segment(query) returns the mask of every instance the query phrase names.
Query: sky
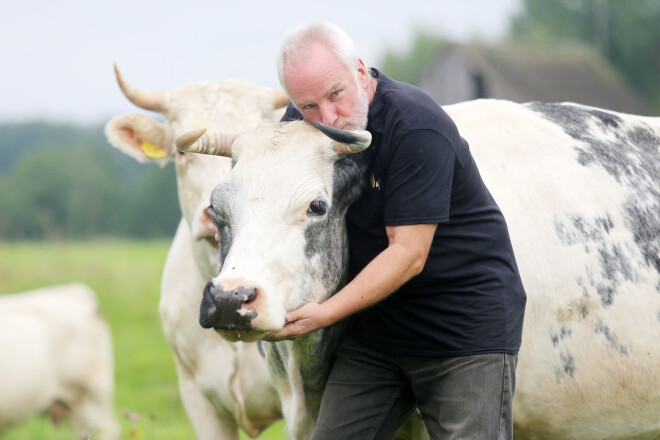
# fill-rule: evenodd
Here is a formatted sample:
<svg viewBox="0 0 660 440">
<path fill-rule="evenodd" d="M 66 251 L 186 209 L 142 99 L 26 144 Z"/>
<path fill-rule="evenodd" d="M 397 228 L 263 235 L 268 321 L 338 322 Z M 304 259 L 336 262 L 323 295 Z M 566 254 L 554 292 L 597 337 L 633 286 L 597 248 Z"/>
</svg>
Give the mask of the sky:
<svg viewBox="0 0 660 440">
<path fill-rule="evenodd" d="M 278 44 L 287 30 L 307 21 L 324 20 L 335 23 L 351 36 L 366 65 L 376 67 L 387 50 L 405 51 L 411 45 L 416 29 L 423 29 L 455 42 L 477 39 L 496 42 L 506 34 L 511 16 L 520 11 L 522 0 L 382 0 L 378 2 L 341 0 L 319 2 L 314 0 L 266 1 L 234 0 L 116 0 L 112 1 L 66 0 L 2 1 L 0 13 L 0 123 L 41 120 L 89 125 L 103 123 L 116 114 L 137 111 L 122 95 L 116 83 L 112 65 L 116 62 L 129 83 L 142 89 L 166 90 L 203 80 L 241 79 L 275 88 L 278 84 L 274 60 Z"/>
</svg>

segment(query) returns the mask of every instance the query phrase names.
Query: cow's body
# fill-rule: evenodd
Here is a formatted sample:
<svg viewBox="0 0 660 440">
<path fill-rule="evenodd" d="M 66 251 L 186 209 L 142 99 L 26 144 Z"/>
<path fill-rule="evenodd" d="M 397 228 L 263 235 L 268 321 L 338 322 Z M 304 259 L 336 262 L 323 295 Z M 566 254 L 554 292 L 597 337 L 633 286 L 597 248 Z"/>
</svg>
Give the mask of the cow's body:
<svg viewBox="0 0 660 440">
<path fill-rule="evenodd" d="M 660 429 L 660 120 L 567 104 L 517 104 L 501 101 L 475 101 L 445 108 L 470 146 L 483 178 L 506 217 L 528 300 L 517 374 L 514 421 L 518 433 L 533 438 L 591 439 L 627 438 L 637 435 L 657 436 Z M 330 141 L 308 125 L 299 123 L 266 126 L 238 137 L 231 148 L 236 164 L 229 180 L 215 189 L 212 198 L 212 217 L 229 246 L 220 252 L 222 271 L 206 288 L 201 321 L 218 329 L 227 339 L 256 339 L 283 326 L 285 312 L 309 301 L 322 301 L 339 287 L 345 271 L 345 240 L 341 218 L 354 195 L 346 196 L 367 177 L 346 158 L 338 160 Z M 313 422 L 305 413 L 314 413 L 319 395 L 319 375 L 327 371 L 325 354 L 334 342 L 326 329 L 296 341 L 268 344 L 268 360 L 280 394 L 290 435 L 301 437 Z M 323 216 L 312 211 L 312 202 L 322 200 L 328 207 Z"/>
<path fill-rule="evenodd" d="M 106 125 L 106 134 L 113 145 L 140 161 L 175 162 L 179 199 L 183 217 L 178 227 L 163 270 L 159 308 L 164 334 L 174 354 L 181 396 L 187 413 L 200 440 L 238 440 L 238 427 L 254 437 L 281 416 L 280 403 L 270 381 L 268 371 L 258 352 L 256 344 L 229 343 L 215 333 L 201 328 L 198 321 L 200 293 L 210 275 L 216 272 L 218 246 L 214 238 L 214 231 L 205 214 L 210 192 L 229 173 L 230 159 L 181 154 L 172 145 L 176 132 L 203 125 L 230 132 L 246 131 L 264 120 L 278 118 L 274 109 L 287 103 L 274 101 L 274 90 L 239 81 L 228 81 L 195 83 L 172 91 L 161 93 L 151 100 L 167 104 L 152 106 L 167 117 L 167 122 L 161 124 L 142 114 L 129 114 L 116 117 Z M 123 91 L 135 103 L 140 106 L 144 100 L 134 99 L 130 88 L 122 84 Z"/>
<path fill-rule="evenodd" d="M 626 438 L 647 432 L 653 439 L 660 431 L 660 119 L 619 114 L 575 105 L 528 104 L 523 106 L 501 101 L 480 101 L 445 107 L 468 142 L 485 181 L 505 215 L 528 299 L 514 405 L 515 422 L 517 430 L 551 438 L 576 439 Z"/>
<path fill-rule="evenodd" d="M 3 350 L 0 365 L 0 429 L 48 410 L 54 405 L 63 405 L 69 408 L 75 425 L 96 438 L 119 440 L 120 428 L 114 414 L 113 400 L 114 386 L 114 364 L 110 331 L 107 324 L 100 314 L 96 296 L 90 288 L 81 284 L 71 284 L 0 296 L 0 346 Z"/>
</svg>

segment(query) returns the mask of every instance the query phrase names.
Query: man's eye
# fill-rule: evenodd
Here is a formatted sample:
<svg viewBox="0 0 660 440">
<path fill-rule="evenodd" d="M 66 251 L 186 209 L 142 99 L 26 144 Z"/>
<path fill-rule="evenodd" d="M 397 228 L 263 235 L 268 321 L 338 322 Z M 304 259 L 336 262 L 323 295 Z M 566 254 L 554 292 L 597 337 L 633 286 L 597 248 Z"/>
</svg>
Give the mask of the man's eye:
<svg viewBox="0 0 660 440">
<path fill-rule="evenodd" d="M 336 97 L 340 95 L 342 91 L 343 90 L 338 90 L 334 92 L 333 92 L 331 96 L 334 97 Z"/>
</svg>

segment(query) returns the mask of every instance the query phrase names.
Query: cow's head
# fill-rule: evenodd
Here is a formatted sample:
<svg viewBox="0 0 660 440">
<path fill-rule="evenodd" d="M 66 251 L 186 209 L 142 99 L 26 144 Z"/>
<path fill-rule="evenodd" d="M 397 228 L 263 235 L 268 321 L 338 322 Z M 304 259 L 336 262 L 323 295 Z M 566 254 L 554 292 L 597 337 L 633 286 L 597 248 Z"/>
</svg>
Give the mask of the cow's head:
<svg viewBox="0 0 660 440">
<path fill-rule="evenodd" d="M 219 233 L 223 244 L 219 254 L 221 271 L 205 288 L 200 314 L 200 324 L 207 328 L 213 327 L 228 340 L 255 340 L 284 326 L 286 312 L 312 301 L 320 302 L 336 291 L 344 276 L 347 262 L 344 217 L 347 208 L 359 195 L 363 178 L 357 163 L 343 156 L 367 148 L 372 136 L 366 131 L 349 132 L 322 126 L 328 137 L 305 122 L 264 124 L 254 131 L 234 137 L 207 133 L 200 138 L 201 131 L 177 139 L 177 146 L 186 150 L 231 156 L 236 161 L 229 178 L 215 188 L 210 198 L 209 214 Z"/>
<path fill-rule="evenodd" d="M 159 92 L 140 90 L 128 84 L 115 66 L 117 80 L 124 95 L 136 106 L 159 113 L 166 120 L 159 122 L 146 115 L 136 113 L 117 116 L 106 124 L 105 133 L 110 143 L 123 152 L 141 162 L 155 162 L 163 165 L 169 161 L 174 161 L 177 175 L 178 194 L 182 214 L 190 226 L 195 240 L 213 240 L 215 230 L 207 217 L 208 199 L 213 188 L 229 171 L 231 162 L 228 158 L 188 154 L 177 150 L 174 145 L 175 136 L 201 126 L 228 133 L 238 133 L 252 129 L 265 120 L 273 120 L 277 115 L 277 109 L 287 105 L 289 100 L 282 90 L 257 86 L 244 81 L 230 80 L 219 82 L 199 82 L 166 92 Z"/>
</svg>

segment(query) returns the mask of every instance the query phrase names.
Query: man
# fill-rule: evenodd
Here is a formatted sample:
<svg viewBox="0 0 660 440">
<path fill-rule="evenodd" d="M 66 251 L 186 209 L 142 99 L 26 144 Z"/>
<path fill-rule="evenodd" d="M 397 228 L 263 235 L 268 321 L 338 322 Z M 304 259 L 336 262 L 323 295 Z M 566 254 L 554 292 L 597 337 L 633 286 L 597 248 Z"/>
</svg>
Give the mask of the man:
<svg viewBox="0 0 660 440">
<path fill-rule="evenodd" d="M 304 119 L 311 123 L 320 122 L 342 129 L 368 129 L 374 138 L 370 147 L 354 159 L 367 166 L 372 186 L 350 207 L 347 216 L 352 281 L 323 304 L 310 303 L 288 314 L 285 329 L 270 336 L 271 340 L 295 339 L 352 315 L 347 335 L 341 343 L 326 387 L 313 439 L 390 439 L 418 405 L 432 439 L 512 439 L 512 401 L 515 384 L 515 368 L 520 341 L 526 296 L 521 283 L 503 216 L 482 181 L 465 140 L 461 138 L 453 122 L 433 100 L 417 88 L 393 80 L 374 69 L 367 69 L 346 33 L 328 23 L 310 23 L 287 33 L 278 52 L 278 76 L 292 103 L 283 120 Z"/>
</svg>

